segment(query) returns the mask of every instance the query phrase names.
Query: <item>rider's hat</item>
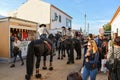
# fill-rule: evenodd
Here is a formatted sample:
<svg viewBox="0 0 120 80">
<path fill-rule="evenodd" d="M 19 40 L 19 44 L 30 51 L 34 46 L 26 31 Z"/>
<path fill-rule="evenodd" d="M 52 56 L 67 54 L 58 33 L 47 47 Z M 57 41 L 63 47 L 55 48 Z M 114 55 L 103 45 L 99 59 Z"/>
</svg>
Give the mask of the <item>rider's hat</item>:
<svg viewBox="0 0 120 80">
<path fill-rule="evenodd" d="M 71 30 L 71 28 L 68 28 L 68 30 Z"/>
<path fill-rule="evenodd" d="M 38 27 L 46 27 L 46 25 L 44 24 L 42 24 Z"/>
<path fill-rule="evenodd" d="M 63 26 L 61 27 L 65 29 L 65 27 Z"/>
</svg>

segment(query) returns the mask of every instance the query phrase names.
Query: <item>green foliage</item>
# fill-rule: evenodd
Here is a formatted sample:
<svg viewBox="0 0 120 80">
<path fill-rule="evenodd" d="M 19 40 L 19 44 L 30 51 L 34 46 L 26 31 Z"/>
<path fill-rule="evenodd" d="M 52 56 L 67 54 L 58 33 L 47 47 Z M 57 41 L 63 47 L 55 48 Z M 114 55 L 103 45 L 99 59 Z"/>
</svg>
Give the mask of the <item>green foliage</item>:
<svg viewBox="0 0 120 80">
<path fill-rule="evenodd" d="M 111 26 L 108 22 L 108 24 L 103 25 L 104 30 L 107 31 L 111 31 Z"/>
</svg>

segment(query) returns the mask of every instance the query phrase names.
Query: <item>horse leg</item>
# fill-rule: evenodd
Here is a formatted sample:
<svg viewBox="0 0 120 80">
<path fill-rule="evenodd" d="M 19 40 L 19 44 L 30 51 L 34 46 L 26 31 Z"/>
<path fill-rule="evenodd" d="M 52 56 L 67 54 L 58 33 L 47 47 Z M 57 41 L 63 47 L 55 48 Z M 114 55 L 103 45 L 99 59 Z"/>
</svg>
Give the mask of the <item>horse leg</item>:
<svg viewBox="0 0 120 80">
<path fill-rule="evenodd" d="M 61 52 L 61 59 L 63 59 L 63 51 L 64 49 L 62 47 Z"/>
<path fill-rule="evenodd" d="M 26 59 L 26 64 L 27 74 L 25 75 L 25 79 L 27 80 L 31 80 L 30 79 L 33 73 L 33 69 L 34 59 L 34 51 L 32 42 L 28 45 L 28 49 Z"/>
<path fill-rule="evenodd" d="M 63 57 L 66 57 L 65 52 L 65 47 L 63 50 Z"/>
<path fill-rule="evenodd" d="M 68 59 L 67 64 L 70 64 L 70 54 L 69 49 L 67 49 Z"/>
<path fill-rule="evenodd" d="M 70 48 L 70 61 L 73 65 L 74 63 L 74 50 L 72 46 Z"/>
<path fill-rule="evenodd" d="M 79 58 L 79 54 L 76 46 L 75 49 L 75 50 L 77 54 L 76 60 L 80 59 Z"/>
<path fill-rule="evenodd" d="M 50 61 L 49 70 L 53 70 L 52 63 L 53 59 L 52 52 L 50 55 Z"/>
<path fill-rule="evenodd" d="M 60 59 L 60 48 L 58 48 L 58 58 L 56 59 Z"/>
<path fill-rule="evenodd" d="M 46 64 L 46 55 L 43 55 L 43 65 L 42 69 L 45 70 L 47 69 Z"/>
<path fill-rule="evenodd" d="M 36 78 L 41 78 L 41 74 L 39 72 L 39 68 L 40 64 L 41 56 L 37 56 L 36 67 L 36 76 L 35 74 Z"/>
</svg>

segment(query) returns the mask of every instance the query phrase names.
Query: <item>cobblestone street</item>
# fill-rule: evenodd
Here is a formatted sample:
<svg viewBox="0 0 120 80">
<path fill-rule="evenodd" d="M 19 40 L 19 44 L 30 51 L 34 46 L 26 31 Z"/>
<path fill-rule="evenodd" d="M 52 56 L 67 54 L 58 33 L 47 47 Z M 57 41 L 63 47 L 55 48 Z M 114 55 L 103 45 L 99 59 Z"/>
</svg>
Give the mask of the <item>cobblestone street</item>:
<svg viewBox="0 0 120 80">
<path fill-rule="evenodd" d="M 66 62 L 67 62 L 67 58 L 65 58 L 62 60 L 57 60 L 57 56 L 58 55 L 54 56 L 54 60 L 53 64 L 54 70 L 52 71 L 46 70 L 42 70 L 40 67 L 40 72 L 42 75 L 42 79 L 35 79 L 35 78 L 33 75 L 32 80 L 65 80 L 67 79 L 67 75 L 71 72 L 75 71 L 79 71 L 80 68 L 82 64 L 82 60 L 75 60 L 75 64 L 71 64 L 67 65 Z M 10 64 L 6 63 L 0 63 L 0 79 L 3 80 L 25 80 L 24 75 L 25 77 L 26 71 L 26 65 L 25 67 L 26 63 L 24 66 L 19 65 L 21 64 L 19 60 L 16 64 L 15 68 L 10 68 Z M 107 77 L 105 73 L 98 73 L 97 78 L 96 80 L 107 80 Z M 42 60 L 41 62 L 41 68 L 42 66 Z M 47 65 L 49 65 L 49 62 L 47 62 Z M 34 74 L 35 74 L 35 68 L 34 70 Z"/>
</svg>

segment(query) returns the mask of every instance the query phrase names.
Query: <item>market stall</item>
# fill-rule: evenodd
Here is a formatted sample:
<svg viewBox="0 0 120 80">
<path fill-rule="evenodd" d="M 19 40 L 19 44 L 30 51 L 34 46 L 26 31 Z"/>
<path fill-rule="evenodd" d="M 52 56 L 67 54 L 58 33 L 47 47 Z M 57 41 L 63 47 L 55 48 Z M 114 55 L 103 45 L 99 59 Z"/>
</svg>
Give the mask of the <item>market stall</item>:
<svg viewBox="0 0 120 80">
<path fill-rule="evenodd" d="M 38 24 L 34 22 L 21 19 L 17 18 L 9 17 L 4 18 L 0 19 L 0 34 L 1 38 L 0 43 L 0 61 L 6 62 L 10 62 L 10 60 L 13 56 L 13 54 L 11 52 L 11 46 L 12 48 L 11 44 L 12 44 L 10 36 L 12 35 L 13 36 L 18 36 L 22 43 L 21 44 L 22 55 L 25 56 L 26 56 L 27 52 L 27 46 L 29 43 L 31 38 L 35 38 L 36 31 L 37 27 Z"/>
</svg>

